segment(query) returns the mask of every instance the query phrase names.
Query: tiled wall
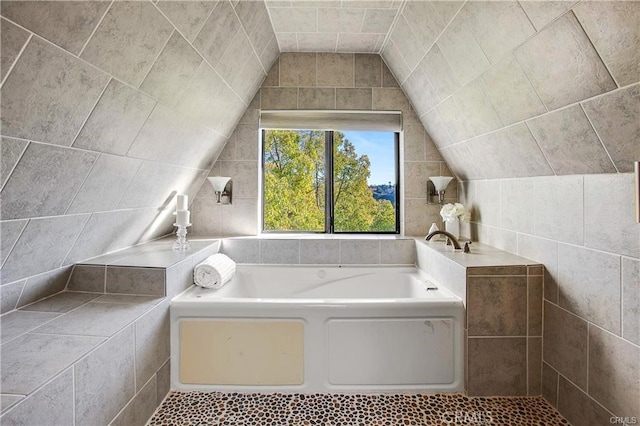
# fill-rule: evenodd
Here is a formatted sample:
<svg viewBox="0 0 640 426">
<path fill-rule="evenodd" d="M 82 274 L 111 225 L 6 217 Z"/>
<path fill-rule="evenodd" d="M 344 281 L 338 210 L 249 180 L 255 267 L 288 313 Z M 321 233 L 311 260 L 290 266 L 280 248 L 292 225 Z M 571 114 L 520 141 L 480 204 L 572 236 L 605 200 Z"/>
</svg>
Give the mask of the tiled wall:
<svg viewBox="0 0 640 426">
<path fill-rule="evenodd" d="M 411 101 L 427 131 L 456 176 L 465 180 L 596 173 L 632 172 L 632 159 L 640 158 L 640 145 L 637 140 L 640 129 L 640 57 L 638 23 L 640 19 L 640 1 L 593 1 L 521 1 L 408 1 L 405 6 L 381 54 Z"/>
<path fill-rule="evenodd" d="M 542 318 L 543 268 L 539 266 L 523 266 L 485 267 L 467 268 L 466 296 L 467 310 L 466 390 L 469 395 L 476 396 L 535 396 L 541 394 L 542 356 Z"/>
<path fill-rule="evenodd" d="M 475 239 L 545 264 L 543 394 L 574 424 L 605 424 L 611 414 L 636 417 L 640 411 L 640 309 L 640 226 L 633 221 L 632 160 L 640 160 L 640 36 L 638 29 L 640 2 L 562 2 L 438 2 L 407 2 L 382 55 L 412 102 L 433 141 L 458 177 L 464 180 L 459 190 L 461 201 L 475 210 L 471 234 Z"/>
<path fill-rule="evenodd" d="M 203 185 L 193 204 L 193 231 L 198 234 L 231 236 L 238 235 L 255 235 L 259 230 L 259 151 L 260 137 L 258 130 L 259 110 L 293 110 L 297 109 L 316 110 L 399 110 L 403 112 L 404 140 L 401 150 L 404 158 L 403 192 L 404 216 L 401 220 L 405 235 L 426 235 L 431 223 L 441 221 L 438 205 L 426 205 L 426 185 L 429 176 L 451 174 L 396 81 L 378 54 L 296 53 L 283 53 L 270 71 L 261 88 L 241 120 L 212 170 L 210 175 L 230 176 L 234 183 L 233 205 L 217 206 L 211 186 Z M 450 202 L 457 198 L 455 180 L 448 188 L 446 194 Z"/>
<path fill-rule="evenodd" d="M 223 239 L 221 251 L 238 263 L 261 264 L 285 264 L 289 265 L 304 264 L 360 265 L 416 265 L 415 239 L 360 239 L 356 238 L 342 239 L 302 238 L 297 239 L 273 238 L 254 238 L 242 237 Z"/>
<path fill-rule="evenodd" d="M 89 2 L 1 2 L 2 154 L 1 192 L 2 313 L 63 289 L 72 263 L 160 236 L 170 231 L 175 193 L 195 195 L 237 123 L 280 52 L 263 2 L 220 2 L 145 1 Z"/>
<path fill-rule="evenodd" d="M 545 264 L 544 299 L 544 342 L 543 395 L 556 406 L 574 424 L 599 424 L 596 419 L 608 419 L 610 415 L 631 416 L 640 411 L 640 225 L 634 221 L 633 174 L 608 174 L 462 182 L 460 190 L 462 202 L 474 208 L 474 216 L 471 231 L 475 239 Z"/>
</svg>

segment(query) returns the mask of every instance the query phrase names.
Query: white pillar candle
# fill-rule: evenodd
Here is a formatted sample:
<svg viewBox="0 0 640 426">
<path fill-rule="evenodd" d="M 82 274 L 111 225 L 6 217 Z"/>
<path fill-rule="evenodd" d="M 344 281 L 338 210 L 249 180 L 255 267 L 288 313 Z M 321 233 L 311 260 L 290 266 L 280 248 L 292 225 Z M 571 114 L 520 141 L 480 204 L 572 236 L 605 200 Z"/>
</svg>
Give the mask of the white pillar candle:
<svg viewBox="0 0 640 426">
<path fill-rule="evenodd" d="M 188 196 L 184 194 L 178 194 L 177 197 L 177 202 L 176 211 L 179 211 L 184 210 L 184 211 L 188 210 Z"/>
<path fill-rule="evenodd" d="M 178 210 L 176 213 L 176 224 L 181 226 L 185 226 L 189 224 L 190 218 L 190 211 L 186 210 Z"/>
</svg>

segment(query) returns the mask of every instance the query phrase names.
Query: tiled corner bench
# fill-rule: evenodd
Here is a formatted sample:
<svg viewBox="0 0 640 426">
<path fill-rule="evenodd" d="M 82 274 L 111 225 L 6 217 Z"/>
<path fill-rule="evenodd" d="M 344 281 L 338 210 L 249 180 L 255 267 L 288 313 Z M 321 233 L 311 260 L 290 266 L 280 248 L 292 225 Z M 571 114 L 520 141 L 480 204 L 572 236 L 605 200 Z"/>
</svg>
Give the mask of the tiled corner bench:
<svg viewBox="0 0 640 426">
<path fill-rule="evenodd" d="M 58 425 L 144 425 L 169 390 L 170 365 L 169 322 L 169 299 L 190 286 L 193 266 L 219 249 L 219 240 L 191 241 L 191 250 L 186 253 L 173 253 L 170 240 L 160 240 L 96 258 L 75 266 L 65 291 L 2 316 L 0 353 L 1 359 L 1 424 Z"/>
</svg>

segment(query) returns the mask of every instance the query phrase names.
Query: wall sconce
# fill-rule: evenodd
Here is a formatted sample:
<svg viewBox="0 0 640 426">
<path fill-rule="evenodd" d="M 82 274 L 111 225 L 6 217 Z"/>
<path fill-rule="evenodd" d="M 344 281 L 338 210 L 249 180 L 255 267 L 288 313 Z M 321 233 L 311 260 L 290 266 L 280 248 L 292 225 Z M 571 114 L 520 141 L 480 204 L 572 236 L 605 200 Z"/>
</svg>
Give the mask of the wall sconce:
<svg viewBox="0 0 640 426">
<path fill-rule="evenodd" d="M 216 195 L 216 204 L 231 204 L 232 192 L 232 182 L 230 177 L 225 177 L 218 176 L 214 177 L 209 177 L 207 178 L 213 187 L 214 191 Z"/>
<path fill-rule="evenodd" d="M 437 196 L 438 199 L 437 204 L 443 204 L 444 202 L 444 198 L 445 190 L 447 186 L 453 179 L 453 177 L 443 176 L 434 176 L 428 178 L 427 185 L 427 200 L 428 204 L 436 204 L 432 201 L 432 197 Z"/>
</svg>

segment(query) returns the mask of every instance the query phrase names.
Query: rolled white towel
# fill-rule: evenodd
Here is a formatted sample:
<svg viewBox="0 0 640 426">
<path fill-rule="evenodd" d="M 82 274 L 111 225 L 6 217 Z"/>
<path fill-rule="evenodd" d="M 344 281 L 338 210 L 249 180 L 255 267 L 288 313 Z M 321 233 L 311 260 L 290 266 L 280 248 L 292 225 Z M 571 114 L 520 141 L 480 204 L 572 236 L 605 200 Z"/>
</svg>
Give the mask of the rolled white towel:
<svg viewBox="0 0 640 426">
<path fill-rule="evenodd" d="M 236 263 L 226 255 L 218 253 L 209 257 L 195 267 L 194 272 L 194 283 L 199 286 L 214 289 L 218 289 L 225 285 L 234 276 L 236 269 Z"/>
</svg>

